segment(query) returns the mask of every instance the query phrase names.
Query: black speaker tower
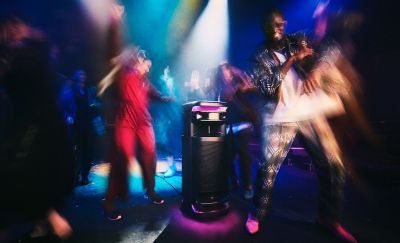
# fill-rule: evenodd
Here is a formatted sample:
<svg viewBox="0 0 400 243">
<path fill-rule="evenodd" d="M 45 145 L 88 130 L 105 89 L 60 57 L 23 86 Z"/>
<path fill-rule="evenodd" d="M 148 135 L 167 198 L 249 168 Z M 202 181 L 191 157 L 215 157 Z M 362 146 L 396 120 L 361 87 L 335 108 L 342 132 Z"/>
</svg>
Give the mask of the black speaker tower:
<svg viewBox="0 0 400 243">
<path fill-rule="evenodd" d="M 228 191 L 228 172 L 226 146 L 226 137 L 227 105 L 225 102 L 206 101 L 197 101 L 184 104 L 183 107 L 184 112 L 183 116 L 184 122 L 184 127 L 182 139 L 183 152 L 182 171 L 182 183 L 183 199 L 181 209 L 187 215 L 201 219 L 206 219 L 225 214 L 229 210 Z"/>
</svg>

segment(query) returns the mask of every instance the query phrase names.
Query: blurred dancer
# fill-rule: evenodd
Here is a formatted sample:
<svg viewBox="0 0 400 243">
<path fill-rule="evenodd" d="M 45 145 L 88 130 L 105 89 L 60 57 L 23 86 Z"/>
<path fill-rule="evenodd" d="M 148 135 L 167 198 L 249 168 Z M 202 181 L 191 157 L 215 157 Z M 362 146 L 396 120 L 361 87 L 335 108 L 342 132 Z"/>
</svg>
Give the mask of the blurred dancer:
<svg viewBox="0 0 400 243">
<path fill-rule="evenodd" d="M 335 135 L 340 142 L 341 148 L 345 155 L 349 156 L 355 149 L 356 143 L 355 139 L 359 136 L 372 145 L 376 145 L 377 139 L 373 133 L 372 129 L 368 123 L 360 103 L 360 100 L 362 95 L 361 78 L 351 62 L 355 53 L 355 48 L 352 38 L 353 33 L 363 20 L 363 16 L 359 13 L 338 11 L 338 12 L 328 11 L 329 0 L 324 3 L 320 3 L 313 15 L 316 20 L 316 25 L 314 33 L 314 41 L 319 54 L 315 64 L 312 66 L 316 79 L 321 83 L 324 90 L 329 93 L 334 92 L 338 94 L 346 111 L 345 115 L 331 119 L 330 122 L 334 131 Z M 346 164 L 347 168 L 351 168 L 351 164 Z"/>
<path fill-rule="evenodd" d="M 116 82 L 117 92 L 119 103 L 116 114 L 114 137 L 115 148 L 111 160 L 111 168 L 109 176 L 109 182 L 104 204 L 104 210 L 107 217 L 111 220 L 118 220 L 122 218 L 121 214 L 115 207 L 114 201 L 116 198 L 127 199 L 128 195 L 129 161 L 137 156 L 142 168 L 145 190 L 146 188 L 145 196 L 155 204 L 163 204 L 164 200 L 154 191 L 155 183 L 156 153 L 154 135 L 151 118 L 148 108 L 149 98 L 157 99 L 163 101 L 170 101 L 170 98 L 161 97 L 159 93 L 151 86 L 146 76 L 149 71 L 151 66 L 151 62 L 145 55 L 144 51 L 137 48 L 127 48 L 121 55 L 119 60 L 120 70 Z M 136 148 L 140 150 L 140 154 L 136 155 Z"/>
<path fill-rule="evenodd" d="M 200 72 L 197 70 L 193 70 L 191 73 L 190 79 L 189 82 L 189 92 L 187 93 L 186 102 L 188 102 L 204 100 L 206 97 L 204 92 L 200 85 Z"/>
<path fill-rule="evenodd" d="M 103 207 L 106 217 L 111 220 L 118 220 L 122 218 L 120 211 L 115 207 L 115 200 L 118 198 L 127 200 L 128 196 L 129 161 L 135 157 L 137 157 L 141 164 L 145 190 L 145 196 L 155 204 L 163 204 L 164 200 L 154 191 L 155 181 L 156 157 L 154 135 L 150 114 L 148 110 L 149 98 L 158 99 L 164 101 L 170 101 L 169 98 L 161 97 L 159 93 L 151 86 L 147 78 L 147 74 L 151 66 L 151 62 L 146 56 L 144 51 L 139 48 L 133 47 L 128 47 L 120 54 L 116 56 L 121 48 L 121 20 L 124 13 L 124 7 L 114 0 L 111 10 L 110 43 L 111 70 L 107 75 L 98 85 L 98 95 L 103 95 L 106 90 L 110 85 L 114 85 L 116 93 L 117 104 L 115 114 L 115 125 L 113 133 L 113 140 L 111 152 L 111 167 L 109 177 L 107 190 Z M 136 155 L 136 148 L 141 153 Z"/>
<path fill-rule="evenodd" d="M 176 137 L 180 137 L 177 131 L 181 117 L 180 110 L 180 106 L 174 102 L 173 103 L 163 104 L 159 104 L 155 106 L 157 111 L 155 114 L 156 118 L 154 120 L 156 124 L 155 128 L 156 132 L 156 143 L 158 150 L 165 154 L 168 164 L 168 168 L 163 174 L 164 177 L 171 177 L 175 175 L 177 171 L 176 166 L 176 162 L 174 158 L 175 151 L 178 143 Z M 177 98 L 177 90 L 175 86 L 175 80 L 171 75 L 169 66 L 165 67 L 162 75 L 160 76 L 158 88 L 162 95 Z"/>
<path fill-rule="evenodd" d="M 61 106 L 64 112 L 65 119 L 69 129 L 69 134 L 74 147 L 77 166 L 76 185 L 88 185 L 90 182 L 88 177 L 91 165 L 90 143 L 91 127 L 91 116 L 92 111 L 89 104 L 89 96 L 87 84 L 87 79 L 86 72 L 80 68 L 74 71 L 70 82 L 69 79 L 61 91 L 60 100 Z"/>
<path fill-rule="evenodd" d="M 231 178 L 232 182 L 237 184 L 237 180 L 235 171 L 234 162 L 236 155 L 239 155 L 240 172 L 244 199 L 251 199 L 254 193 L 251 178 L 251 156 L 249 150 L 249 143 L 251 139 L 253 124 L 257 124 L 259 120 L 256 113 L 251 106 L 245 97 L 245 92 L 257 89 L 252 83 L 250 78 L 237 68 L 230 65 L 229 63 L 225 62 L 218 66 L 215 79 L 215 84 L 217 88 L 216 97 L 217 100 L 226 102 L 228 103 L 229 119 L 229 131 L 228 135 L 230 139 L 230 143 L 232 147 L 228 149 L 230 153 Z"/>
<path fill-rule="evenodd" d="M 72 229 L 67 220 L 59 214 L 59 210 L 63 205 L 64 199 L 72 192 L 74 179 L 74 158 L 72 148 L 69 142 L 65 125 L 62 115 L 57 106 L 56 89 L 53 74 L 49 60 L 49 46 L 43 34 L 29 26 L 17 17 L 9 17 L 0 22 L 0 82 L 4 87 L 6 97 L 10 106 L 9 113 L 1 113 L 8 118 L 3 135 L 0 139 L 0 162 L 2 166 L 0 173 L 0 182 L 2 198 L 0 202 L 0 228 L 5 228 L 16 223 L 31 221 L 35 223 L 34 230 L 31 236 L 41 236 L 47 231 L 46 227 L 48 222 L 57 237 L 65 238 L 72 234 Z M 37 234 L 38 230 L 42 234 Z"/>
</svg>

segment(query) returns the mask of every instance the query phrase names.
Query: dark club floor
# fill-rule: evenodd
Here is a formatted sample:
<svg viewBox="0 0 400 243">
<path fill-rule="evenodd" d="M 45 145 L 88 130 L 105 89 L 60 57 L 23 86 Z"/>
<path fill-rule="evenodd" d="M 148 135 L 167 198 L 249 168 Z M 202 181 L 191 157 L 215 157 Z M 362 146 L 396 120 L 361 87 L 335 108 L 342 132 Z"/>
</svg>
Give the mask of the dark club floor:
<svg viewBox="0 0 400 243">
<path fill-rule="evenodd" d="M 308 162 L 306 157 L 302 159 L 292 154 L 291 166 L 286 162 L 282 167 L 277 179 L 274 194 L 272 213 L 257 235 L 251 237 L 245 230 L 245 222 L 250 202 L 243 200 L 239 191 L 233 191 L 230 198 L 231 206 L 229 214 L 211 221 L 197 221 L 183 216 L 179 208 L 181 200 L 181 175 L 166 179 L 160 177 L 156 178 L 157 190 L 166 200 L 166 204 L 161 206 L 151 205 L 143 196 L 141 178 L 137 168 L 132 168 L 130 200 L 119 205 L 122 209 L 123 219 L 118 222 L 111 222 L 104 218 L 101 205 L 107 182 L 108 163 L 100 163 L 93 167 L 90 176 L 92 183 L 86 186 L 77 187 L 67 203 L 63 213 L 70 222 L 74 230 L 74 234 L 67 242 L 191 242 L 339 242 L 327 232 L 323 231 L 314 224 L 317 206 L 318 182 L 314 172 L 309 170 Z M 386 173 L 385 170 L 375 171 L 373 176 L 367 170 L 349 178 L 346 185 L 343 212 L 343 225 L 349 229 L 360 242 L 398 242 L 400 235 L 398 229 L 400 181 L 393 171 Z M 50 236 L 26 240 L 20 236 L 15 238 L 17 242 L 51 242 L 55 239 Z M 12 232 L 17 236 L 29 232 L 31 225 L 15 225 Z M 158 171 L 166 166 L 165 162 L 159 160 Z"/>
</svg>

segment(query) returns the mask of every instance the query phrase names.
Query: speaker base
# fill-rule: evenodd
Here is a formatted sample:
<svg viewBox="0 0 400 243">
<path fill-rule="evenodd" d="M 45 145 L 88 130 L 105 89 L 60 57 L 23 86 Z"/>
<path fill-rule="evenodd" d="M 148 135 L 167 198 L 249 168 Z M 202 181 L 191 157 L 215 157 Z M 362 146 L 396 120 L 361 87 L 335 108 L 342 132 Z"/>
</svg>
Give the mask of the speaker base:
<svg viewBox="0 0 400 243">
<path fill-rule="evenodd" d="M 206 220 L 214 219 L 218 217 L 222 216 L 228 213 L 230 206 L 229 202 L 226 199 L 225 201 L 217 202 L 218 201 L 210 202 L 187 202 L 183 201 L 181 207 L 182 212 L 186 215 L 190 217 L 195 219 Z"/>
</svg>

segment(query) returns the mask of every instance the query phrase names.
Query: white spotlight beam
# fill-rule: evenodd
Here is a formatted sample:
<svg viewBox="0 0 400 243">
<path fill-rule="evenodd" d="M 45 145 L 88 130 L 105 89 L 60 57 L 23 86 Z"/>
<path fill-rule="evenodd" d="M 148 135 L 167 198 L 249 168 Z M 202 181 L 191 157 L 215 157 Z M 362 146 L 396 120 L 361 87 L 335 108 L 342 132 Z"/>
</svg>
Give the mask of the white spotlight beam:
<svg viewBox="0 0 400 243">
<path fill-rule="evenodd" d="M 190 70 L 185 70 L 186 73 L 196 69 L 200 71 L 204 71 L 208 68 L 216 65 L 226 58 L 227 52 L 227 45 L 229 34 L 228 7 L 228 0 L 209 0 L 208 4 L 194 26 L 183 48 L 180 58 L 181 68 Z"/>
</svg>

